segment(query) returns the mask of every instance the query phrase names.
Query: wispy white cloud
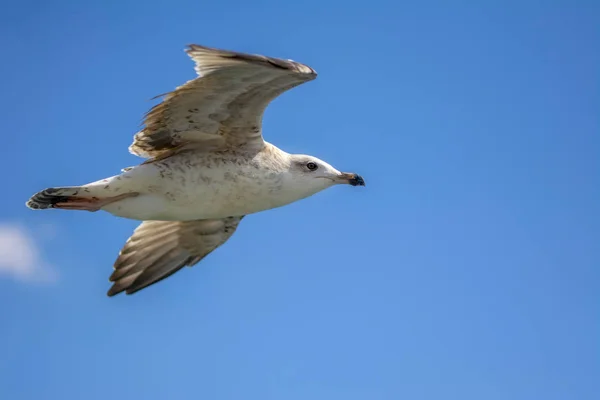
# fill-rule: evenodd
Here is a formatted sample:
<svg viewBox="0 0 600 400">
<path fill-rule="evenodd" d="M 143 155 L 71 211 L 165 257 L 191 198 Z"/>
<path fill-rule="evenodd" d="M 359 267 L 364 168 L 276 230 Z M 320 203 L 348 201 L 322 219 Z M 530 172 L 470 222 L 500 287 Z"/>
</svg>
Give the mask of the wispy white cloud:
<svg viewBox="0 0 600 400">
<path fill-rule="evenodd" d="M 18 224 L 0 223 L 0 276 L 10 276 L 22 281 L 39 283 L 52 282 L 57 278 L 56 273 L 51 266 L 42 259 L 40 249 L 33 235 L 26 229 Z"/>
</svg>

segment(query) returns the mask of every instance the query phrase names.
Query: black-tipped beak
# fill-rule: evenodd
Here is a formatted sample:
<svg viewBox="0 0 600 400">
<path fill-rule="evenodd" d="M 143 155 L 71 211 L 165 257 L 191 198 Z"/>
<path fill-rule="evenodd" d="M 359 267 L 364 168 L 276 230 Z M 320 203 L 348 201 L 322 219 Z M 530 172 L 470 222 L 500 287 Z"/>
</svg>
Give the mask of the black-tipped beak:
<svg viewBox="0 0 600 400">
<path fill-rule="evenodd" d="M 359 175 L 354 173 L 342 173 L 340 176 L 340 180 L 344 182 L 353 186 L 365 186 L 365 182 L 363 178 Z"/>
</svg>

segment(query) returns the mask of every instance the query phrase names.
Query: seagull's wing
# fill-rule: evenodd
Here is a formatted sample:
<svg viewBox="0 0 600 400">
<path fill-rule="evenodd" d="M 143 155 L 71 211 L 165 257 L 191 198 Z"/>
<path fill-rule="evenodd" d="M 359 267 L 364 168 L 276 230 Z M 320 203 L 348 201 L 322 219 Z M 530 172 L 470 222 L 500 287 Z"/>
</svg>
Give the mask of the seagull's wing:
<svg viewBox="0 0 600 400">
<path fill-rule="evenodd" d="M 242 217 L 229 217 L 224 219 L 219 219 L 188 221 L 147 221 L 138 226 L 121 251 L 114 265 L 114 271 L 109 278 L 113 285 L 108 292 L 108 296 L 113 296 L 124 291 L 128 294 L 132 294 L 170 276 L 185 266 L 193 266 L 218 247 L 228 240 L 235 231 Z"/>
<path fill-rule="evenodd" d="M 149 111 L 144 121 L 145 127 L 135 135 L 133 144 L 129 148 L 130 152 L 142 157 L 153 158 L 162 158 L 186 148 L 207 149 L 216 149 L 226 147 L 241 147 L 249 150 L 262 148 L 264 144 L 261 129 L 263 112 L 270 102 L 284 92 L 305 82 L 315 79 L 317 74 L 312 68 L 293 61 L 216 49 L 191 44 L 186 51 L 196 64 L 195 69 L 199 76 L 165 95 L 164 100 Z"/>
</svg>

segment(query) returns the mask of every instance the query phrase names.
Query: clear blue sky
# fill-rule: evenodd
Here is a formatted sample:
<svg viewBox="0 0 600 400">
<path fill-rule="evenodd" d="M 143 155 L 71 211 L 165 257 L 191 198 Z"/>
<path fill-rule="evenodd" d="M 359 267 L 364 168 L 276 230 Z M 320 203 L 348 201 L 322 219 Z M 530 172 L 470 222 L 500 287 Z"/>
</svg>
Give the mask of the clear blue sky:
<svg viewBox="0 0 600 400">
<path fill-rule="evenodd" d="M 0 16 L 3 195 L 0 199 L 0 225 L 15 227 L 39 253 L 30 262 L 41 271 L 54 271 L 54 279 L 39 282 L 3 273 L 0 282 L 0 398 L 9 399 L 333 399 L 588 400 L 600 398 L 600 3 L 593 1 L 439 1 L 389 2 L 161 1 L 38 1 L 6 4 Z M 101 213 L 28 211 L 23 204 L 32 193 L 49 186 L 81 184 L 108 176 L 140 161 L 126 151 L 153 97 L 193 77 L 193 65 L 182 50 L 188 42 L 297 60 L 315 67 L 320 78 L 284 94 L 266 111 L 264 131 L 266 139 L 289 151 L 313 154 L 343 169 L 363 174 L 367 188 L 336 187 L 287 207 L 247 217 L 231 240 L 201 263 L 133 296 L 105 297 L 112 262 L 137 223 Z"/>
</svg>

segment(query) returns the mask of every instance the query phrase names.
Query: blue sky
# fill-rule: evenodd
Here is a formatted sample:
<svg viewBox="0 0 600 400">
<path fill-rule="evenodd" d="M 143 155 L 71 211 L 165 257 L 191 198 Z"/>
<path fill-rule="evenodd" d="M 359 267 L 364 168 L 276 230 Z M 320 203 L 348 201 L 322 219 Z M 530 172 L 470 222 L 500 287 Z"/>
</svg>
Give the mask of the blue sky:
<svg viewBox="0 0 600 400">
<path fill-rule="evenodd" d="M 4 193 L 0 200 L 0 398 L 21 399 L 168 399 L 485 399 L 596 399 L 600 397 L 600 256 L 600 94 L 600 4 L 592 1 L 384 2 L 167 1 L 47 2 L 37 1 L 4 6 L 0 21 Z M 297 60 L 315 67 L 320 77 L 279 97 L 265 113 L 264 137 L 287 151 L 312 154 L 365 177 L 367 188 L 335 187 L 293 205 L 247 217 L 231 240 L 203 261 L 134 296 L 105 297 L 112 263 L 137 223 L 101 213 L 26 210 L 24 203 L 30 195 L 44 187 L 81 184 L 116 174 L 120 168 L 140 162 L 126 150 L 153 98 L 193 77 L 193 65 L 182 50 L 188 42 Z"/>
</svg>

